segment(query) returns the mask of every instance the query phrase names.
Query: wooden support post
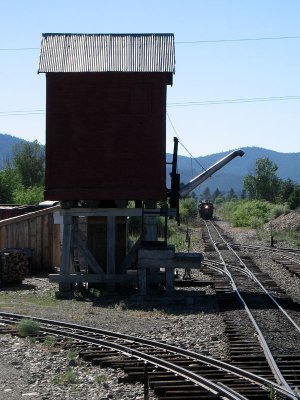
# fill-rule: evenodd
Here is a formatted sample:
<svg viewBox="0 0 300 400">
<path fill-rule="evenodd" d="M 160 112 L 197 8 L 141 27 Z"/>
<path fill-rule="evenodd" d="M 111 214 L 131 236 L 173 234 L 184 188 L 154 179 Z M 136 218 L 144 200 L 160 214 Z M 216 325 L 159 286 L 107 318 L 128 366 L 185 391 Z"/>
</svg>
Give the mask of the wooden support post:
<svg viewBox="0 0 300 400">
<path fill-rule="evenodd" d="M 72 215 L 66 214 L 63 215 L 63 236 L 62 251 L 62 255 L 60 273 L 62 275 L 68 275 L 72 272 L 71 269 L 72 251 L 72 242 L 73 220 Z M 72 283 L 59 282 L 59 292 L 61 298 L 68 298 L 72 297 Z"/>
<path fill-rule="evenodd" d="M 116 271 L 116 217 L 114 216 L 108 216 L 107 219 L 107 274 L 111 274 L 114 275 Z M 115 290 L 114 283 L 109 283 L 111 284 L 107 284 L 107 290 L 109 291 L 113 291 Z"/>
<path fill-rule="evenodd" d="M 165 270 L 166 288 L 166 293 L 170 294 L 171 293 L 174 291 L 174 267 L 166 267 Z"/>
<path fill-rule="evenodd" d="M 138 284 L 139 294 L 144 296 L 145 295 L 147 294 L 147 269 L 143 267 L 139 267 L 138 272 Z"/>
</svg>

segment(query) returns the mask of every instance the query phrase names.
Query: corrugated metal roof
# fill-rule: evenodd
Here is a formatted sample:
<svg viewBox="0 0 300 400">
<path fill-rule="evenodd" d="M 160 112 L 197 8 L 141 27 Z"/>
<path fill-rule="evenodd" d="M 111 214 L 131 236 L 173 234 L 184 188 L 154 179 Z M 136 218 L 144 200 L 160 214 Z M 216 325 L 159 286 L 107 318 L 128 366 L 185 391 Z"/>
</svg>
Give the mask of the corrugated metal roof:
<svg viewBox="0 0 300 400">
<path fill-rule="evenodd" d="M 42 37 L 40 59 L 38 73 L 65 72 L 164 72 L 175 73 L 175 65 L 174 34 L 43 34 Z"/>
</svg>

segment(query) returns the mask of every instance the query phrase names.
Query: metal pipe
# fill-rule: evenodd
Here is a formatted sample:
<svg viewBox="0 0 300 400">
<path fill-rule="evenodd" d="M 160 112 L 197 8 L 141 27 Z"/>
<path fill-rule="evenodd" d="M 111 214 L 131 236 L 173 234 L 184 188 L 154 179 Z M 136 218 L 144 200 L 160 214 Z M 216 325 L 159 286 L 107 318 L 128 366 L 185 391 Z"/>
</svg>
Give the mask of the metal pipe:
<svg viewBox="0 0 300 400">
<path fill-rule="evenodd" d="M 224 166 L 233 159 L 238 156 L 242 157 L 244 155 L 244 151 L 240 150 L 235 150 L 220 160 L 218 161 L 206 170 L 194 178 L 180 189 L 179 192 L 180 197 L 185 197 L 193 190 L 204 181 L 207 179 L 214 173 Z"/>
</svg>

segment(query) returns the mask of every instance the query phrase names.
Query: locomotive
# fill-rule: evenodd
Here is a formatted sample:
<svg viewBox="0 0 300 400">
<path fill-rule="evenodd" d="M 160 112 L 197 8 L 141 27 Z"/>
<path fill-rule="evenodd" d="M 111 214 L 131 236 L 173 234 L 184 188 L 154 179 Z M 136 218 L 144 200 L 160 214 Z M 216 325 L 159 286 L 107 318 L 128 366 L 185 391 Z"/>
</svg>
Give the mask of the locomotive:
<svg viewBox="0 0 300 400">
<path fill-rule="evenodd" d="M 213 216 L 213 209 L 214 211 L 213 203 L 210 202 L 206 200 L 201 202 L 198 205 L 199 214 L 201 218 L 206 219 L 211 219 Z"/>
</svg>

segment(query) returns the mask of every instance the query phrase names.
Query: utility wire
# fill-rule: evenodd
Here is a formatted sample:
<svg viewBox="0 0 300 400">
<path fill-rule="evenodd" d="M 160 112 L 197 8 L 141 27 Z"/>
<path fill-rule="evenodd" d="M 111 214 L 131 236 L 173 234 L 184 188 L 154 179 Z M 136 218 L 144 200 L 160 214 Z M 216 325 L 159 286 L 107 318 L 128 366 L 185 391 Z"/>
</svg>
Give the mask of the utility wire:
<svg viewBox="0 0 300 400">
<path fill-rule="evenodd" d="M 300 100 L 300 95 L 288 95 L 286 96 L 282 96 L 246 98 L 227 99 L 211 100 L 206 100 L 195 102 L 197 101 L 191 102 L 178 102 L 168 103 L 167 106 L 168 108 L 177 107 L 206 106 L 211 105 L 234 104 L 245 103 L 262 102 L 277 101 L 296 100 Z M 12 116 L 38 114 L 44 114 L 46 110 L 42 109 L 38 109 L 34 110 L 20 110 L 4 111 L 0 111 L 0 116 Z M 172 125 L 172 121 L 170 119 L 170 123 L 175 133 L 176 131 L 175 127 Z M 168 112 L 167 114 L 168 118 L 169 118 Z"/>
<path fill-rule="evenodd" d="M 260 102 L 280 101 L 293 100 L 298 100 L 300 99 L 300 95 L 294 95 L 292 96 L 278 96 L 266 97 L 244 98 L 229 99 L 211 100 L 205 100 L 196 102 L 179 102 L 169 103 L 168 102 L 167 107 L 179 107 L 202 106 L 212 105 L 229 104 L 249 103 Z"/>
<path fill-rule="evenodd" d="M 177 138 L 182 147 L 185 149 L 192 159 L 194 159 L 199 166 L 204 170 L 206 170 L 206 168 L 201 165 L 201 164 L 191 153 L 182 142 L 180 138 L 179 137 L 178 133 L 175 128 L 173 123 L 167 111 L 167 117 L 175 134 L 175 135 Z"/>
<path fill-rule="evenodd" d="M 184 41 L 175 41 L 175 44 L 203 44 L 216 43 L 237 42 L 258 41 L 262 41 L 283 40 L 295 40 L 300 39 L 300 38 L 299 34 L 295 36 L 289 36 L 267 37 L 246 38 L 226 39 L 222 39 L 206 40 Z M 0 48 L 0 51 L 23 51 L 38 50 L 41 48 L 37 47 L 20 47 L 18 48 Z"/>
<path fill-rule="evenodd" d="M 300 36 L 296 35 L 298 36 L 287 36 L 271 37 L 267 37 L 247 38 L 227 39 L 204 40 L 186 41 L 180 41 L 174 43 L 178 44 L 195 44 L 216 43 L 237 42 L 258 41 L 284 40 L 291 40 L 300 39 Z"/>
<path fill-rule="evenodd" d="M 45 110 L 13 110 L 11 111 L 0 111 L 0 117 L 15 116 L 19 116 L 36 115 L 43 115 L 45 114 Z"/>
<path fill-rule="evenodd" d="M 0 48 L 0 51 L 22 51 L 35 50 L 39 50 L 39 48 L 37 47 L 26 47 L 22 48 Z"/>
</svg>

